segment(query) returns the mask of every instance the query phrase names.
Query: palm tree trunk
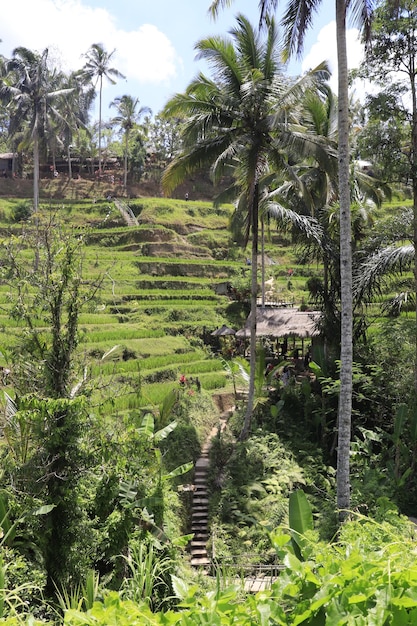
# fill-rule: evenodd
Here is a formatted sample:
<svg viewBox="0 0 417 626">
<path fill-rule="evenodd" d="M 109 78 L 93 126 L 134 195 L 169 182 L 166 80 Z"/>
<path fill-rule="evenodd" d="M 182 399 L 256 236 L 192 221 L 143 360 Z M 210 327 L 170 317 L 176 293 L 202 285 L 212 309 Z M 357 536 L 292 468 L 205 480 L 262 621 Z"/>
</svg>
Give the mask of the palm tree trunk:
<svg viewBox="0 0 417 626">
<path fill-rule="evenodd" d="M 36 231 L 36 245 L 34 263 L 34 271 L 36 272 L 39 266 L 40 251 L 39 250 L 40 245 L 39 228 L 39 218 L 38 214 L 39 208 L 39 143 L 37 131 L 35 130 L 33 138 L 33 163 L 34 161 L 33 170 L 33 210 L 35 215 L 34 219 Z"/>
<path fill-rule="evenodd" d="M 72 174 L 71 155 L 71 148 L 72 147 L 68 146 L 68 173 L 69 179 L 71 182 L 72 178 Z"/>
<path fill-rule="evenodd" d="M 101 176 L 102 170 L 101 146 L 101 130 L 102 122 L 101 118 L 102 112 L 102 77 L 100 74 L 99 102 L 99 117 L 98 140 L 98 146 L 99 168 L 99 176 Z"/>
<path fill-rule="evenodd" d="M 263 310 L 265 307 L 265 231 L 264 218 L 262 215 L 261 220 L 261 297 L 262 299 L 261 304 Z"/>
<path fill-rule="evenodd" d="M 414 372 L 414 389 L 417 394 L 417 100 L 415 74 L 414 56 L 410 60 L 411 74 L 413 78 L 411 81 L 412 103 L 412 144 L 413 148 L 412 155 L 412 176 L 413 198 L 413 234 L 414 256 L 415 303 L 416 311 L 415 353 Z"/>
<path fill-rule="evenodd" d="M 128 156 L 128 133 L 126 130 L 125 137 L 125 144 L 124 165 L 124 189 L 126 192 L 127 186 L 127 176 Z"/>
<path fill-rule="evenodd" d="M 252 249 L 251 270 L 251 299 L 250 322 L 250 372 L 248 398 L 243 427 L 239 436 L 240 441 L 245 440 L 248 436 L 250 428 L 254 403 L 256 368 L 256 341 L 257 319 L 257 295 L 258 279 L 257 274 L 258 246 L 258 207 L 259 203 L 258 190 L 258 185 L 256 184 L 254 189 L 252 205 Z"/>
<path fill-rule="evenodd" d="M 38 212 L 39 204 L 39 149 L 38 136 L 36 130 L 33 139 L 33 210 L 36 214 Z"/>
<path fill-rule="evenodd" d="M 352 399 L 352 372 L 353 350 L 352 336 L 353 318 L 352 295 L 352 260 L 349 174 L 349 124 L 348 83 L 346 37 L 346 0 L 336 0 L 336 15 L 338 66 L 338 110 L 339 160 L 340 233 L 340 268 L 341 290 L 341 361 L 338 427 L 337 470 L 337 506 L 339 513 L 339 520 L 342 521 L 347 517 L 350 506 L 350 454 Z"/>
</svg>

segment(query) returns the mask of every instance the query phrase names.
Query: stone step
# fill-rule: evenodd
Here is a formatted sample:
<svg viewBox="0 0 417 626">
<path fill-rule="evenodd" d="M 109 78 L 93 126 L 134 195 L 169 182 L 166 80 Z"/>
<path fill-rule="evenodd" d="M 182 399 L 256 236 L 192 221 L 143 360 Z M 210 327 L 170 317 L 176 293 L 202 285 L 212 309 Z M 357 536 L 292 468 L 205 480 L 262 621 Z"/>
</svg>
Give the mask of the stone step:
<svg viewBox="0 0 417 626">
<path fill-rule="evenodd" d="M 195 465 L 195 469 L 198 470 L 204 469 L 206 472 L 208 469 L 210 464 L 209 460 L 205 458 L 199 457 L 196 462 Z"/>
<path fill-rule="evenodd" d="M 191 558 L 191 565 L 194 566 L 202 566 L 209 565 L 211 561 L 210 560 L 208 557 L 201 557 L 199 558 Z"/>
<path fill-rule="evenodd" d="M 198 461 L 204 460 L 206 459 L 201 459 L 201 455 L 194 467 L 194 473 L 197 474 L 207 474 L 209 470 L 209 463 L 205 464 L 201 464 L 203 463 L 198 464 Z"/>
<path fill-rule="evenodd" d="M 195 540 L 198 542 L 203 542 L 206 544 L 208 540 L 209 537 L 207 532 L 202 532 L 198 533 L 196 533 L 195 532 L 194 537 L 198 538 Z"/>
<path fill-rule="evenodd" d="M 191 548 L 196 547 L 206 547 L 207 543 L 205 540 L 198 540 L 192 539 L 190 543 Z"/>
<path fill-rule="evenodd" d="M 190 552 L 191 556 L 191 558 L 206 557 L 208 557 L 206 548 L 191 548 Z"/>
<path fill-rule="evenodd" d="M 193 507 L 198 506 L 208 506 L 209 500 L 207 497 L 201 497 L 194 495 L 193 498 Z"/>
<path fill-rule="evenodd" d="M 207 514 L 207 510 L 205 509 L 206 510 L 198 511 L 193 510 L 192 515 L 192 520 L 205 520 L 206 524 L 208 523 Z"/>
</svg>

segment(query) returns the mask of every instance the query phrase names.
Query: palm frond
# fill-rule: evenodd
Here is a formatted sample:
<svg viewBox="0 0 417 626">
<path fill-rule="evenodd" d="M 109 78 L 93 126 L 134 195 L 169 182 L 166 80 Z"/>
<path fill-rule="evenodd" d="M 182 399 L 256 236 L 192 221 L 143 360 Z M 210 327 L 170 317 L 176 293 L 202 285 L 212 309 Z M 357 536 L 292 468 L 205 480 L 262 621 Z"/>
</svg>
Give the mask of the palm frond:
<svg viewBox="0 0 417 626">
<path fill-rule="evenodd" d="M 414 259 L 415 253 L 413 244 L 403 246 L 391 246 L 379 251 L 368 258 L 360 265 L 359 270 L 354 278 L 353 285 L 354 297 L 360 300 L 369 299 L 374 294 L 381 294 L 384 285 L 388 277 L 400 274 L 405 271 L 409 270 Z"/>
<path fill-rule="evenodd" d="M 289 208 L 286 208 L 282 203 L 274 202 L 269 199 L 262 206 L 264 211 L 268 213 L 272 217 L 279 222 L 285 225 L 293 227 L 304 234 L 306 238 L 314 240 L 317 244 L 322 245 L 323 239 L 323 229 L 316 219 L 309 216 L 301 215 Z"/>
</svg>

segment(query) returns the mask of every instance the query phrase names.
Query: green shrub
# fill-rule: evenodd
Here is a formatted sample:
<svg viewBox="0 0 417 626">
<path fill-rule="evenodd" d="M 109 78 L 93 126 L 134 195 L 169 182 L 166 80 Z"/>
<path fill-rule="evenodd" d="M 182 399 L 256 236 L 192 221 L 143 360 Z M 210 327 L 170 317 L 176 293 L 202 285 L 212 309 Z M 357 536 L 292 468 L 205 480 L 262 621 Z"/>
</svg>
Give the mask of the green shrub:
<svg viewBox="0 0 417 626">
<path fill-rule="evenodd" d="M 12 220 L 15 222 L 25 222 L 29 220 L 32 214 L 33 208 L 31 201 L 22 201 L 13 206 L 12 211 Z"/>
</svg>

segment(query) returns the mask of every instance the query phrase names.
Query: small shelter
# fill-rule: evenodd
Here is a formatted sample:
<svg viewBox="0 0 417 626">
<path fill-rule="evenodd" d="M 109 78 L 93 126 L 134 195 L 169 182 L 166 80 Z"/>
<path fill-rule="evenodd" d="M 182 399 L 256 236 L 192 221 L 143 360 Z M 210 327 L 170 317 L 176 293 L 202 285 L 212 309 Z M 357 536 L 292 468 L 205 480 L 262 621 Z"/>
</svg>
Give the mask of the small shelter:
<svg viewBox="0 0 417 626">
<path fill-rule="evenodd" d="M 226 325 L 221 325 L 223 326 L 213 331 L 210 335 L 220 337 L 223 336 L 228 336 L 235 335 L 236 331 Z"/>
<path fill-rule="evenodd" d="M 269 307 L 265 308 L 257 307 L 257 337 L 267 338 L 276 341 L 276 347 L 274 348 L 272 358 L 284 357 L 287 353 L 288 347 L 288 338 L 293 338 L 293 349 L 295 354 L 299 354 L 296 348 L 296 339 L 301 339 L 301 354 L 305 354 L 304 345 L 304 341 L 309 338 L 311 344 L 314 338 L 320 336 L 319 321 L 321 317 L 321 312 L 317 311 L 302 311 L 293 308 Z M 244 327 L 235 333 L 237 338 L 241 338 L 246 340 L 250 339 L 250 314 Z M 282 345 L 278 342 L 282 339 Z"/>
<path fill-rule="evenodd" d="M 297 337 L 303 339 L 320 335 L 318 324 L 321 314 L 319 311 L 302 311 L 291 308 L 265 308 L 257 307 L 257 336 L 262 337 L 267 336 L 276 338 L 293 337 Z M 250 338 L 250 317 L 248 317 L 244 328 L 236 332 L 236 337 Z"/>
<path fill-rule="evenodd" d="M 12 176 L 13 170 L 13 160 L 17 158 L 17 153 L 0 153 L 0 176 L 5 177 Z"/>
</svg>

